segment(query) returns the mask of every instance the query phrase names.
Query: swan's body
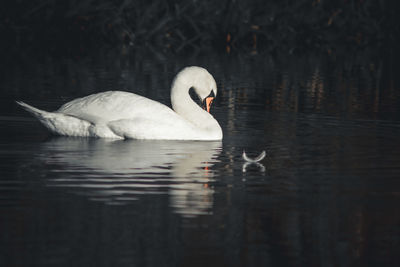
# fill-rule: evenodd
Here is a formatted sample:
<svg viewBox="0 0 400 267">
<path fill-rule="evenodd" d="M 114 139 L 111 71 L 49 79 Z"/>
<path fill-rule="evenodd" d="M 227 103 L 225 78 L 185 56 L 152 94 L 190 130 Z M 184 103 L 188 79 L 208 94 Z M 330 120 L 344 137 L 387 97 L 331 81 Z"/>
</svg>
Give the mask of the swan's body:
<svg viewBox="0 0 400 267">
<path fill-rule="evenodd" d="M 189 89 L 193 87 L 200 99 L 207 103 L 208 110 L 217 91 L 215 80 L 205 69 L 198 67 L 187 67 L 177 74 L 172 84 L 171 93 L 171 101 L 173 109 L 153 100 L 129 92 L 111 91 L 91 95 L 68 102 L 55 112 L 42 111 L 22 102 L 16 102 L 36 117 L 52 132 L 59 135 L 70 136 L 113 138 L 119 138 L 177 140 L 222 140 L 222 130 L 218 123 L 210 113 L 200 107 L 190 98 Z"/>
</svg>

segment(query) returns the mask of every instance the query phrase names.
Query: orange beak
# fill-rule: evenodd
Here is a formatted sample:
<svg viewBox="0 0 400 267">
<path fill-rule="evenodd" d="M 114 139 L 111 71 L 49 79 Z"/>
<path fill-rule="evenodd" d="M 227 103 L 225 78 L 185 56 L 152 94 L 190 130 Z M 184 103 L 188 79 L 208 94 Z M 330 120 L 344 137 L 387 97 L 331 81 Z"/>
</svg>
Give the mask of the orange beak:
<svg viewBox="0 0 400 267">
<path fill-rule="evenodd" d="M 214 97 L 210 96 L 208 97 L 206 97 L 203 103 L 203 109 L 204 109 L 208 112 L 210 112 L 211 106 L 214 99 Z"/>
</svg>

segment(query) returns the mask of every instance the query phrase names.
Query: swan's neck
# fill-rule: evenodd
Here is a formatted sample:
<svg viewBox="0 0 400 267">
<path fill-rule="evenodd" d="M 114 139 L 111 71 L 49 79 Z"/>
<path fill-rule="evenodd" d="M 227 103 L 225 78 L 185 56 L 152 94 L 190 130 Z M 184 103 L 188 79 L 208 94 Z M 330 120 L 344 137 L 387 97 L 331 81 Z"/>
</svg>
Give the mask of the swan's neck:
<svg viewBox="0 0 400 267">
<path fill-rule="evenodd" d="M 218 123 L 211 114 L 204 110 L 192 100 L 189 94 L 189 89 L 193 86 L 182 81 L 177 77 L 172 84 L 171 95 L 171 101 L 172 107 L 177 114 L 186 119 L 198 127 L 205 129 L 209 128 L 211 129 L 220 128 Z"/>
</svg>

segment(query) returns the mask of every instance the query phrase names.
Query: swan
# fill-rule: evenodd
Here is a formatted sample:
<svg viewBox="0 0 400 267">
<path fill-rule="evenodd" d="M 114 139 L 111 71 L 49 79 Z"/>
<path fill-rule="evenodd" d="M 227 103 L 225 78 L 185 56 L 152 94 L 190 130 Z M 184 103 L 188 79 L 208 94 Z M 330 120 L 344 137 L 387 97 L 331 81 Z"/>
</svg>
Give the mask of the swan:
<svg viewBox="0 0 400 267">
<path fill-rule="evenodd" d="M 165 105 L 158 102 L 133 93 L 120 91 L 110 91 L 94 94 L 73 100 L 61 106 L 57 111 L 51 112 L 40 110 L 23 102 L 17 101 L 19 105 L 32 114 L 49 130 L 55 134 L 65 136 L 96 137 L 100 138 L 131 139 L 176 140 L 221 140 L 223 136 L 222 130 L 218 122 L 209 112 L 214 99 L 217 94 L 217 86 L 213 77 L 205 68 L 194 66 L 184 68 L 178 73 L 172 83 L 170 95 L 171 99 L 172 109 Z M 193 101 L 188 93 L 192 87 L 203 104 L 203 109 Z"/>
</svg>

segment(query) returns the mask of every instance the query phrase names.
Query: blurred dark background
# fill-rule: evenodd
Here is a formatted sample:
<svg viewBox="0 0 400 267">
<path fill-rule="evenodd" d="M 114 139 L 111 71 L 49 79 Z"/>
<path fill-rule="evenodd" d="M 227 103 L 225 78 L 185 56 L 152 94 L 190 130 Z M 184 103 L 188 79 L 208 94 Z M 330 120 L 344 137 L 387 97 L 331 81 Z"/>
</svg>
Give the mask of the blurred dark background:
<svg viewBox="0 0 400 267">
<path fill-rule="evenodd" d="M 396 19 L 398 11 L 395 1 L 373 0 L 340 0 L 336 1 L 318 0 L 296 0 L 274 1 L 256 0 L 192 1 L 136 0 L 67 0 L 63 1 L 49 0 L 16 0 L 3 2 L 0 11 L 0 31 L 2 36 L 0 45 L 3 50 L 28 49 L 40 49 L 53 51 L 69 49 L 89 50 L 123 45 L 132 46 L 148 46 L 162 53 L 177 53 L 187 50 L 195 51 L 209 49 L 230 53 L 235 52 L 257 53 L 281 50 L 301 53 L 310 49 L 331 53 L 339 49 L 358 50 L 373 46 L 378 47 L 395 42 L 399 32 L 399 24 Z"/>
</svg>

